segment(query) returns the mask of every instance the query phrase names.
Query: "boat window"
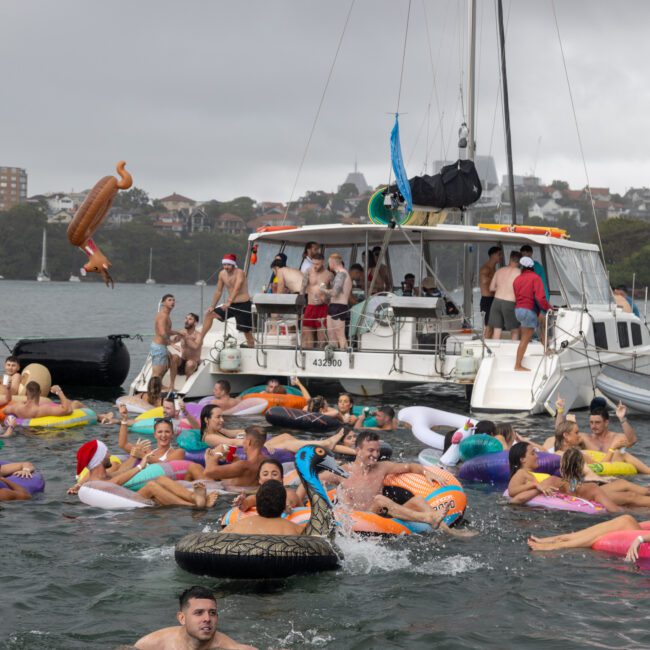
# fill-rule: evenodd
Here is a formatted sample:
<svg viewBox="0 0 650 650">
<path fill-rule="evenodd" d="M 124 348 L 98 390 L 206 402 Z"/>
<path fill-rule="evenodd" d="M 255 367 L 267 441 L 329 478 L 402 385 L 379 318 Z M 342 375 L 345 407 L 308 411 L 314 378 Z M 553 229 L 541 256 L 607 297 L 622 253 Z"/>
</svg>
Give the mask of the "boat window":
<svg viewBox="0 0 650 650">
<path fill-rule="evenodd" d="M 428 259 L 438 278 L 438 287 L 447 294 L 453 294 L 455 299 L 462 301 L 464 246 L 463 242 L 446 242 L 442 243 L 428 242 Z M 478 280 L 477 272 L 473 268 L 468 270 L 472 279 L 472 287 Z M 430 275 L 425 267 L 424 275 Z"/>
<path fill-rule="evenodd" d="M 597 251 L 590 251 L 558 246 L 548 246 L 546 250 L 553 262 L 568 303 L 572 307 L 581 307 L 583 299 L 583 285 L 586 303 L 591 306 L 598 305 L 609 305 L 611 298 L 611 292 L 605 271 Z"/>
<path fill-rule="evenodd" d="M 632 322 L 631 324 L 632 342 L 634 346 L 642 345 L 642 333 L 640 324 Z"/>
<path fill-rule="evenodd" d="M 251 295 L 262 292 L 264 285 L 268 284 L 271 276 L 271 270 L 270 265 L 274 257 L 281 249 L 282 242 L 261 242 L 257 241 L 257 260 L 255 264 L 249 264 L 247 275 L 248 288 Z"/>
<path fill-rule="evenodd" d="M 628 326 L 627 322 L 623 321 L 624 322 L 618 321 L 617 324 L 618 338 L 620 347 L 623 348 L 629 347 L 629 341 Z"/>
<path fill-rule="evenodd" d="M 608 346 L 605 323 L 601 322 L 593 322 L 594 342 L 597 348 L 608 350 Z"/>
</svg>

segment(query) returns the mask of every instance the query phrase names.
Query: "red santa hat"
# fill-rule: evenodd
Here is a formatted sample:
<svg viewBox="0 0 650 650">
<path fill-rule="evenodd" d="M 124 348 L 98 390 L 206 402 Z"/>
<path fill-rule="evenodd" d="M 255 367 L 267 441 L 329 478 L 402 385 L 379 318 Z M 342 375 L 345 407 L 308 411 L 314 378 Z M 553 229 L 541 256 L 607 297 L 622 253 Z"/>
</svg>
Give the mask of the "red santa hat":
<svg viewBox="0 0 650 650">
<path fill-rule="evenodd" d="M 102 442 L 95 439 L 85 443 L 77 450 L 77 476 L 86 468 L 91 470 L 98 466 L 104 459 L 107 453 L 107 446 Z"/>
<path fill-rule="evenodd" d="M 232 265 L 236 267 L 237 265 L 236 255 L 234 254 L 225 254 L 222 260 L 222 265 Z"/>
</svg>

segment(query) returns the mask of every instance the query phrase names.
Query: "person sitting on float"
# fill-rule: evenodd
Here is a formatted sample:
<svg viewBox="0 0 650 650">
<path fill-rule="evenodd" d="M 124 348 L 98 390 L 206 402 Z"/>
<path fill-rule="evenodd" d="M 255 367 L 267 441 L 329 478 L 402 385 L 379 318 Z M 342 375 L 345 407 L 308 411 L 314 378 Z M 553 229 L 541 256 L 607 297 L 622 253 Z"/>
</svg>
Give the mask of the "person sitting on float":
<svg viewBox="0 0 650 650">
<path fill-rule="evenodd" d="M 519 434 L 510 423 L 500 423 L 495 425 L 494 426 L 494 433 L 486 432 L 500 441 L 505 451 L 509 450 L 516 442 L 527 442 L 532 444 L 540 451 L 542 451 L 542 447 Z M 475 432 L 479 434 L 479 426 L 482 422 L 476 424 Z M 491 422 L 489 421 L 481 421 L 484 422 Z"/>
<path fill-rule="evenodd" d="M 5 360 L 4 368 L 3 385 L 7 385 L 11 396 L 19 394 L 19 392 L 22 376 L 20 370 L 20 361 L 16 356 L 10 355 Z"/>
<path fill-rule="evenodd" d="M 68 489 L 68 494 L 77 494 L 83 483 L 87 481 L 105 481 L 120 485 L 125 483 L 148 465 L 150 456 L 146 455 L 140 460 L 139 466 L 134 466 L 137 459 L 137 449 L 132 449 L 129 459 L 115 470 L 110 470 L 111 462 L 106 445 L 98 440 L 91 440 L 80 447 L 77 452 L 77 475 L 81 474 L 84 469 L 89 469 L 86 478 L 78 482 L 72 487 Z M 147 483 L 137 491 L 142 497 L 153 500 L 157 505 L 166 506 L 175 505 L 201 509 L 213 506 L 218 498 L 218 493 L 207 494 L 205 483 L 196 482 L 192 491 L 166 476 L 158 476 Z"/>
<path fill-rule="evenodd" d="M 287 491 L 279 480 L 267 480 L 257 489 L 256 500 L 257 515 L 242 518 L 223 529 L 222 533 L 230 533 L 248 535 L 300 535 L 304 527 L 282 517 L 286 507 L 287 497 Z"/>
<path fill-rule="evenodd" d="M 34 472 L 36 471 L 34 465 L 30 462 L 24 461 L 22 462 L 18 462 L 6 463 L 0 466 L 0 477 L 11 477 L 13 476 L 21 478 L 31 478 Z"/>
<path fill-rule="evenodd" d="M 218 406 L 212 404 L 208 404 L 201 409 L 199 426 L 201 434 L 201 438 L 209 447 L 217 447 L 221 445 L 232 445 L 235 439 L 243 440 L 245 429 L 226 429 L 224 426 L 223 410 Z"/>
<path fill-rule="evenodd" d="M 265 393 L 272 394 L 276 392 L 275 389 L 281 385 L 279 378 L 273 377 L 267 380 L 265 385 L 265 389 L 260 392 Z"/>
<path fill-rule="evenodd" d="M 26 399 L 24 403 L 11 404 L 4 408 L 5 415 L 14 415 L 19 418 L 26 419 L 30 419 L 49 416 L 63 416 L 71 414 L 75 408 L 81 408 L 81 404 L 68 399 L 60 387 L 57 385 L 51 387 L 51 392 L 59 398 L 60 403 L 40 403 L 41 389 L 39 384 L 35 381 L 29 381 L 25 387 L 25 393 Z"/>
<path fill-rule="evenodd" d="M 549 551 L 573 548 L 590 548 L 598 539 L 607 534 L 621 531 L 632 530 L 638 531 L 639 535 L 633 540 L 629 547 L 625 558 L 625 562 L 634 562 L 638 557 L 638 551 L 641 544 L 645 542 L 650 542 L 650 530 L 642 528 L 631 515 L 625 514 L 612 519 L 574 532 L 544 537 L 531 536 L 527 542 L 532 551 Z"/>
<path fill-rule="evenodd" d="M 139 439 L 136 444 L 145 454 L 149 456 L 149 463 L 155 463 L 176 460 L 183 460 L 185 457 L 185 450 L 173 447 L 172 442 L 174 434 L 172 420 L 169 418 L 164 417 L 154 419 L 154 425 L 153 434 L 157 444 L 153 451 L 151 448 L 151 441 Z M 128 441 L 128 428 L 129 422 L 127 409 L 125 405 L 120 405 L 119 409 L 120 417 L 120 425 L 118 437 L 118 444 L 121 449 L 130 454 L 135 445 Z"/>
<path fill-rule="evenodd" d="M 157 376 L 152 376 L 148 382 L 146 392 L 137 394 L 139 395 L 137 396 L 151 408 L 154 408 L 162 405 L 162 379 Z"/>
<path fill-rule="evenodd" d="M 210 403 L 219 407 L 224 411 L 233 408 L 241 401 L 241 397 L 233 397 L 231 394 L 231 384 L 226 380 L 218 380 L 215 384 L 213 390 L 213 398 Z"/>
<path fill-rule="evenodd" d="M 590 500 L 599 502 L 610 512 L 619 512 L 622 506 L 650 508 L 650 489 L 630 482 L 623 479 L 614 479 L 608 482 L 602 477 L 593 474 L 586 465 L 584 455 L 580 449 L 573 447 L 563 452 L 560 469 L 562 478 L 569 484 L 569 492 Z"/>
<path fill-rule="evenodd" d="M 518 442 L 513 445 L 509 451 L 510 478 L 508 486 L 508 493 L 513 504 L 524 504 L 538 495 L 551 496 L 557 493 L 562 487 L 567 488 L 559 477 L 551 476 L 540 482 L 533 474 L 538 467 L 537 450 L 535 446 L 526 442 Z"/>
<path fill-rule="evenodd" d="M 263 461 L 258 470 L 257 478 L 257 482 L 260 486 L 270 480 L 274 480 L 283 483 L 284 475 L 284 470 L 282 465 L 277 459 L 269 458 Z M 247 495 L 243 492 L 233 500 L 233 507 L 238 507 L 242 512 L 246 512 L 255 507 L 257 502 L 257 497 L 256 493 Z M 285 511 L 290 512 L 293 508 L 303 506 L 304 502 L 293 489 L 286 489 L 286 502 Z"/>
<path fill-rule="evenodd" d="M 362 414 L 357 417 L 354 427 L 356 429 L 378 430 L 385 431 L 393 431 L 399 428 L 399 423 L 395 415 L 395 411 L 391 406 L 383 405 L 374 410 L 367 407 L 363 409 Z M 370 427 L 365 425 L 365 419 L 372 416 L 375 418 L 377 425 Z"/>
</svg>

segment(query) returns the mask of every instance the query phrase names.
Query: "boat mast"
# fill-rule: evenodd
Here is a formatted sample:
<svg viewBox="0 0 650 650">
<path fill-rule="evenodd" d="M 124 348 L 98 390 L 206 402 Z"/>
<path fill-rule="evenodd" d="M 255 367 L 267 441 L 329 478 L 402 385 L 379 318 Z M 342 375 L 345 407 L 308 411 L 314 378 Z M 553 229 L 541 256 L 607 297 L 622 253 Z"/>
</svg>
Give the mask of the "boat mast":
<svg viewBox="0 0 650 650">
<path fill-rule="evenodd" d="M 43 230 L 42 249 L 41 273 L 43 275 L 47 276 L 46 261 L 46 229 L 44 228 Z"/>
<path fill-rule="evenodd" d="M 468 72 L 467 113 L 467 128 L 468 132 L 467 157 L 470 161 L 475 159 L 475 68 L 476 46 L 476 0 L 469 0 L 468 7 L 468 29 L 469 33 Z M 473 314 L 473 269 L 472 256 L 475 252 L 475 247 L 469 244 L 465 244 L 464 250 L 463 299 L 463 310 L 466 320 L 471 321 Z M 472 217 L 471 212 L 468 208 L 464 213 L 464 225 L 472 225 Z"/>
<path fill-rule="evenodd" d="M 510 120 L 507 76 L 506 69 L 505 36 L 503 14 L 502 0 L 497 0 L 497 12 L 501 67 L 504 121 L 506 141 L 507 165 L 508 173 L 509 196 L 511 207 L 511 213 L 512 225 L 516 225 L 517 220 L 513 168 Z"/>
</svg>

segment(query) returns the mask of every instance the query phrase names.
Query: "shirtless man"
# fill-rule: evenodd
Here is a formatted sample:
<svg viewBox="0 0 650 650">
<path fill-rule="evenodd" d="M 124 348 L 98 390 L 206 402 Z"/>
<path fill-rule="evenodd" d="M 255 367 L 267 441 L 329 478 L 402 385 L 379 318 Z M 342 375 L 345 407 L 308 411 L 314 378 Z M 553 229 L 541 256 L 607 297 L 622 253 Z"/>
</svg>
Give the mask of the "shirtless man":
<svg viewBox="0 0 650 650">
<path fill-rule="evenodd" d="M 152 362 L 152 371 L 151 376 L 163 377 L 166 371 L 169 362 L 167 346 L 170 344 L 170 336 L 180 334 L 173 330 L 170 315 L 175 305 L 175 297 L 171 294 L 165 294 L 162 298 L 159 311 L 156 315 L 154 323 L 154 334 L 150 348 L 150 354 Z"/>
<path fill-rule="evenodd" d="M 135 447 L 131 450 L 130 457 L 115 470 L 110 472 L 111 462 L 106 445 L 98 440 L 90 440 L 80 447 L 77 452 L 77 475 L 81 474 L 84 469 L 88 469 L 88 477 L 67 490 L 67 494 L 77 494 L 83 483 L 87 481 L 107 481 L 121 486 L 147 466 L 150 454 L 145 455 L 140 461 L 139 465 L 135 466 L 137 452 Z M 160 476 L 146 483 L 137 493 L 143 497 L 152 500 L 158 505 L 165 506 L 176 505 L 202 509 L 214 505 L 218 497 L 216 492 L 207 495 L 204 483 L 195 483 L 192 491 L 188 490 L 179 483 L 165 476 Z"/>
<path fill-rule="evenodd" d="M 251 332 L 252 328 L 251 303 L 245 273 L 237 267 L 236 255 L 227 253 L 222 260 L 222 269 L 219 273 L 217 285 L 209 308 L 204 317 L 203 337 L 210 331 L 214 318 L 223 321 L 230 316 L 235 316 L 237 330 L 243 332 L 248 347 L 254 347 L 254 340 Z M 216 307 L 225 289 L 228 293 L 228 297 L 221 307 Z"/>
<path fill-rule="evenodd" d="M 246 460 L 238 460 L 226 465 L 218 465 L 219 451 L 211 449 L 206 454 L 205 478 L 216 480 L 224 480 L 232 487 L 247 487 L 256 485 L 259 466 L 265 458 L 262 452 L 266 439 L 266 432 L 260 426 L 251 426 L 246 428 L 242 446 L 246 454 Z M 215 439 L 219 436 L 212 434 Z M 224 441 L 219 440 L 218 444 Z M 205 441 L 210 444 L 210 440 Z"/>
<path fill-rule="evenodd" d="M 515 315 L 515 296 L 513 286 L 513 282 L 521 273 L 519 262 L 522 256 L 519 251 L 511 251 L 509 258 L 509 264 L 496 271 L 489 285 L 489 290 L 494 292 L 494 299 L 490 311 L 488 326 L 493 330 L 492 338 L 499 340 L 503 329 L 510 330 L 512 341 L 519 340 L 519 322 Z"/>
<path fill-rule="evenodd" d="M 352 280 L 343 263 L 341 255 L 333 252 L 328 259 L 328 264 L 330 271 L 335 274 L 331 289 L 321 286 L 322 292 L 331 299 L 328 306 L 327 325 L 328 340 L 333 344 L 337 344 L 339 349 L 343 350 L 347 349 L 346 328 L 350 319 L 350 309 L 349 305 L 352 288 Z"/>
<path fill-rule="evenodd" d="M 134 647 L 140 650 L 257 650 L 252 646 L 238 643 L 225 634 L 217 630 L 218 618 L 216 598 L 211 590 L 198 586 L 193 586 L 182 593 L 179 599 L 179 610 L 177 614 L 177 619 L 180 625 L 155 631 L 143 637 L 136 642 Z"/>
<path fill-rule="evenodd" d="M 389 474 L 416 473 L 427 476 L 425 468 L 416 463 L 397 463 L 390 461 L 378 462 L 380 451 L 379 435 L 373 431 L 363 431 L 358 435 L 356 443 L 357 454 L 354 462 L 343 467 L 349 474 L 348 478 L 342 478 L 328 471 L 320 474 L 322 482 L 339 484 L 338 496 L 340 504 L 352 510 L 368 511 L 402 519 L 430 524 L 434 529 L 438 528 L 456 536 L 467 536 L 449 528 L 443 521 L 448 508 L 439 512 L 433 510 L 421 496 L 412 497 L 401 506 L 382 494 L 384 477 Z"/>
<path fill-rule="evenodd" d="M 217 406 L 222 410 L 225 411 L 234 407 L 240 402 L 240 398 L 232 397 L 231 394 L 231 384 L 226 380 L 217 380 L 213 389 L 213 399 L 210 403 Z"/>
<path fill-rule="evenodd" d="M 277 281 L 274 285 L 275 289 L 275 293 L 281 294 L 300 293 L 302 288 L 303 274 L 297 269 L 287 267 L 281 260 L 277 259 L 272 262 L 271 266 L 274 276 Z"/>
<path fill-rule="evenodd" d="M 492 327 L 488 326 L 489 321 L 490 311 L 494 297 L 494 291 L 490 290 L 490 285 L 495 274 L 497 265 L 503 263 L 503 251 L 501 247 L 497 246 L 493 246 L 488 251 L 488 260 L 481 267 L 479 271 L 479 282 L 481 295 L 480 306 L 480 312 L 484 314 L 484 338 L 492 338 L 493 332 Z"/>
<path fill-rule="evenodd" d="M 301 291 L 307 293 L 307 305 L 303 314 L 302 327 L 302 344 L 304 348 L 310 349 L 314 347 L 314 333 L 315 331 L 319 347 L 324 347 L 326 340 L 326 321 L 328 313 L 328 309 L 323 291 L 323 286 L 329 286 L 333 276 L 329 271 L 324 268 L 324 256 L 320 253 L 315 253 L 312 257 L 312 265 L 304 275 Z"/>
<path fill-rule="evenodd" d="M 72 413 L 75 407 L 73 403 L 66 397 L 61 388 L 57 385 L 51 387 L 51 392 L 59 398 L 60 404 L 50 403 L 40 403 L 40 385 L 35 381 L 29 381 L 25 387 L 25 394 L 26 400 L 22 403 L 12 404 L 4 408 L 5 415 L 14 415 L 19 418 L 28 419 L 49 416 L 59 416 L 68 415 Z"/>
<path fill-rule="evenodd" d="M 371 414 L 371 409 L 367 407 L 363 409 L 362 413 L 357 419 L 354 426 L 355 429 L 380 430 L 383 431 L 394 431 L 399 427 L 399 423 L 396 418 L 394 409 L 389 406 L 381 406 Z M 377 427 L 370 427 L 364 425 L 365 419 L 372 416 L 374 416 L 377 423 Z"/>
<path fill-rule="evenodd" d="M 203 334 L 195 329 L 199 321 L 199 316 L 194 313 L 188 313 L 185 318 L 184 327 L 177 335 L 180 339 L 181 355 L 171 353 L 170 374 L 170 386 L 173 391 L 177 374 L 183 374 L 188 378 L 195 372 L 201 360 L 201 351 L 203 339 Z"/>
<path fill-rule="evenodd" d="M 623 429 L 623 433 L 609 431 L 609 414 L 607 408 L 598 407 L 590 409 L 589 424 L 592 434 L 579 433 L 583 449 L 599 451 L 606 453 L 610 450 L 617 451 L 633 445 L 638 441 L 636 432 L 627 419 L 627 407 L 620 401 L 616 408 L 616 414 Z M 557 412 L 556 419 L 556 427 L 564 421 L 564 402 L 561 398 L 556 401 Z M 544 448 L 549 449 L 553 448 L 556 438 L 552 436 L 545 441 Z"/>
<path fill-rule="evenodd" d="M 4 369 L 3 384 L 8 387 L 11 395 L 17 395 L 19 391 L 21 379 L 20 367 L 20 363 L 17 357 L 10 355 L 5 359 Z"/>
<path fill-rule="evenodd" d="M 240 519 L 223 529 L 222 533 L 262 535 L 300 535 L 304 526 L 287 520 L 282 517 L 286 507 L 287 492 L 280 480 L 266 480 L 258 489 L 256 493 L 256 502 L 257 516 L 252 516 Z"/>
</svg>

